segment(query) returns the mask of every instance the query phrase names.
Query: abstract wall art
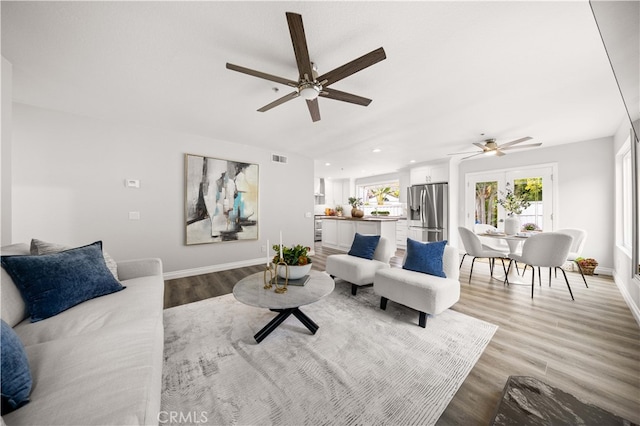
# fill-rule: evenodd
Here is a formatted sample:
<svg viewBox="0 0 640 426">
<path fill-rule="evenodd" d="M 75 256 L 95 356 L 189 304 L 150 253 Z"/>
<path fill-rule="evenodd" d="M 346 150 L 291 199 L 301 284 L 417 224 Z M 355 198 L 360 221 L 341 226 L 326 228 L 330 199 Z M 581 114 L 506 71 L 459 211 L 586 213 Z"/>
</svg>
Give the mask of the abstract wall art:
<svg viewBox="0 0 640 426">
<path fill-rule="evenodd" d="M 258 164 L 228 160 L 189 154 L 185 155 L 186 184 L 185 193 L 186 245 L 258 239 Z"/>
</svg>

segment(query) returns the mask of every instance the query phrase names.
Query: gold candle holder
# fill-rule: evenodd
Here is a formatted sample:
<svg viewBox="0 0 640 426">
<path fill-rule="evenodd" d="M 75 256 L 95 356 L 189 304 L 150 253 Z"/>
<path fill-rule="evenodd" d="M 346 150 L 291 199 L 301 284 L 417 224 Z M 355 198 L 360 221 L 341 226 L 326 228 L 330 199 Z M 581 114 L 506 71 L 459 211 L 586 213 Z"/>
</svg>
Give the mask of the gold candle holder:
<svg viewBox="0 0 640 426">
<path fill-rule="evenodd" d="M 268 265 L 267 265 L 264 271 L 263 279 L 264 283 L 264 289 L 269 289 L 273 288 L 271 283 L 273 279 L 274 275 L 274 272 L 271 266 L 271 264 L 270 264 Z"/>
<path fill-rule="evenodd" d="M 276 267 L 275 276 L 275 293 L 282 294 L 287 292 L 288 281 L 289 275 L 289 266 L 285 263 L 283 259 L 282 260 L 281 258 Z M 284 265 L 285 269 L 285 279 L 284 284 L 283 286 L 279 286 L 278 277 L 278 266 L 281 266 L 279 265 Z"/>
</svg>

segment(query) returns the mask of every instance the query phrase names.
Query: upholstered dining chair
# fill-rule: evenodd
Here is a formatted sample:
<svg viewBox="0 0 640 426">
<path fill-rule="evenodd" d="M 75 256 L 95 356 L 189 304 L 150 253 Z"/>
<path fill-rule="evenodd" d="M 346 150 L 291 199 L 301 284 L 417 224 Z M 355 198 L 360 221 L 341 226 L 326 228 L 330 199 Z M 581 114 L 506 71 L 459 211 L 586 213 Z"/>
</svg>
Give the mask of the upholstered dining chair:
<svg viewBox="0 0 640 426">
<path fill-rule="evenodd" d="M 575 260 L 580 257 L 585 245 L 587 234 L 586 230 L 582 229 L 572 228 L 566 228 L 555 231 L 557 232 L 569 235 L 573 238 L 572 244 L 567 257 L 566 261 L 572 261 L 577 265 L 582 277 L 586 287 L 588 288 L 588 285 L 580 264 Z"/>
<path fill-rule="evenodd" d="M 507 243 L 505 240 L 491 237 L 484 237 L 479 234 L 486 234 L 487 232 L 491 232 L 498 233 L 498 228 L 488 224 L 475 224 L 473 228 L 474 233 L 479 237 L 483 245 L 491 249 L 507 253 L 510 251 Z"/>
<path fill-rule="evenodd" d="M 573 239 L 570 235 L 556 232 L 546 232 L 531 236 L 523 244 L 522 254 L 509 254 L 510 261 L 505 280 L 508 285 L 508 272 L 511 268 L 511 264 L 515 261 L 531 266 L 532 272 L 532 287 L 531 298 L 534 294 L 535 270 L 537 266 L 538 271 L 539 283 L 541 286 L 541 278 L 540 267 L 546 267 L 550 268 L 561 269 L 572 299 L 575 300 L 565 272 L 561 267 L 566 261 Z"/>
<path fill-rule="evenodd" d="M 464 254 L 460 263 L 460 269 L 466 256 L 469 255 L 473 257 L 469 279 L 470 284 L 472 275 L 474 263 L 477 258 L 486 258 L 489 260 L 489 264 L 491 276 L 493 276 L 494 265 L 496 257 L 500 259 L 505 273 L 506 275 L 507 271 L 503 260 L 508 257 L 507 253 L 495 250 L 490 247 L 483 245 L 478 236 L 470 230 L 464 227 L 458 227 L 459 234 L 464 246 L 466 252 Z"/>
</svg>

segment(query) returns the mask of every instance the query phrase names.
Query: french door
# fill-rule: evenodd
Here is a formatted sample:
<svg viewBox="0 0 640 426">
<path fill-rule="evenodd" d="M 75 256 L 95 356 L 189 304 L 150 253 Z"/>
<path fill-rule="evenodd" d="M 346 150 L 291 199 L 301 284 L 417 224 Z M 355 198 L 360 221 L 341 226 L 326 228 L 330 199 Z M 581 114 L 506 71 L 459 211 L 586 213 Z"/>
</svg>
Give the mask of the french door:
<svg viewBox="0 0 640 426">
<path fill-rule="evenodd" d="M 499 200 L 504 197 L 508 183 L 509 188 L 515 195 L 526 198 L 530 204 L 519 216 L 521 226 L 532 224 L 536 229 L 550 231 L 554 229 L 553 220 L 555 184 L 553 180 L 556 165 L 513 169 L 476 173 L 470 173 L 466 175 L 465 216 L 465 226 L 472 230 L 476 224 L 487 224 L 504 230 L 504 223 L 507 213 L 499 204 Z"/>
</svg>

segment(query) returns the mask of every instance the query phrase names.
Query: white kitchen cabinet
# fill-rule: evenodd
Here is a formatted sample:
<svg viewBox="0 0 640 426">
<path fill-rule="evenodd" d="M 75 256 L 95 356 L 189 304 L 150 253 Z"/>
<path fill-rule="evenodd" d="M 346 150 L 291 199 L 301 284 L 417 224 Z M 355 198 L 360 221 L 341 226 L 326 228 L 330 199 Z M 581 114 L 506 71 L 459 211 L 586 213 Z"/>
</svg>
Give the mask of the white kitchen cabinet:
<svg viewBox="0 0 640 426">
<path fill-rule="evenodd" d="M 400 248 L 406 249 L 406 240 L 408 235 L 407 232 L 407 220 L 398 220 L 396 223 L 396 245 Z"/>
<path fill-rule="evenodd" d="M 410 179 L 411 185 L 422 184 L 427 183 L 448 182 L 448 175 L 449 169 L 448 164 L 436 164 L 438 165 L 433 165 L 417 167 L 410 170 Z"/>
<path fill-rule="evenodd" d="M 341 220 L 337 221 L 338 233 L 338 238 L 337 244 L 339 249 L 346 251 L 350 250 L 356 231 L 356 222 L 351 220 Z"/>
<path fill-rule="evenodd" d="M 322 224 L 322 245 L 330 247 L 338 245 L 338 234 L 337 221 L 335 220 L 323 219 Z"/>
<path fill-rule="evenodd" d="M 394 254 L 397 246 L 396 241 L 396 225 L 397 221 L 393 220 L 359 219 L 324 218 L 323 221 L 322 246 L 348 252 L 351 247 L 356 232 L 360 234 L 367 234 L 380 235 L 391 241 L 392 247 Z"/>
<path fill-rule="evenodd" d="M 335 205 L 333 201 L 334 195 L 334 189 L 333 184 L 331 180 L 326 180 L 325 183 L 325 192 L 324 203 L 329 207 L 333 209 L 335 208 Z"/>
<path fill-rule="evenodd" d="M 349 192 L 348 191 L 348 180 L 342 179 L 332 179 L 326 186 L 331 188 L 327 192 L 326 202 L 331 208 L 335 208 L 335 206 L 340 205 L 344 207 L 348 206 L 347 201 Z"/>
</svg>

